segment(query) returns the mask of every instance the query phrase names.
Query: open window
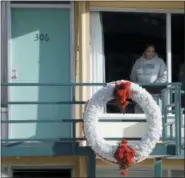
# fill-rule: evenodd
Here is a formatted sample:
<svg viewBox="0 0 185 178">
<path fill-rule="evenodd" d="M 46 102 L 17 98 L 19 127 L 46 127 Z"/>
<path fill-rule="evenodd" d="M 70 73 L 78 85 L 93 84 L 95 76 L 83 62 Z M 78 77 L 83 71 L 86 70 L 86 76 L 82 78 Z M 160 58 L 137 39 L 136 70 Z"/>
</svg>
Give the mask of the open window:
<svg viewBox="0 0 185 178">
<path fill-rule="evenodd" d="M 168 82 L 181 82 L 179 76 L 180 68 L 184 62 L 184 15 L 182 14 L 153 13 L 129 12 L 91 12 L 91 59 L 92 73 L 91 71 L 92 78 L 91 82 L 109 82 L 122 79 L 129 80 L 132 67 L 135 62 L 142 54 L 147 44 L 154 44 L 158 55 L 163 59 L 167 66 L 168 72 Z M 122 112 L 114 103 L 110 102 L 107 107 L 107 113 L 118 113 Z M 126 112 L 130 113 L 134 113 L 134 107 L 131 103 Z M 99 88 L 95 88 L 92 93 L 93 94 Z"/>
</svg>

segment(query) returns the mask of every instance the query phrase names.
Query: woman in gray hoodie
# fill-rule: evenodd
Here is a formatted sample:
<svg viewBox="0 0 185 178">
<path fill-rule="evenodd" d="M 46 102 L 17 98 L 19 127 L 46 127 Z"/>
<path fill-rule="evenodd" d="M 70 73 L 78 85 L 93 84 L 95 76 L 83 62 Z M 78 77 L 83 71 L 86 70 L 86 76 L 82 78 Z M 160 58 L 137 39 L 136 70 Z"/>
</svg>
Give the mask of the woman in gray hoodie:
<svg viewBox="0 0 185 178">
<path fill-rule="evenodd" d="M 167 69 L 163 59 L 159 58 L 155 50 L 155 46 L 153 45 L 147 45 L 147 46 L 143 54 L 140 58 L 136 60 L 135 64 L 133 66 L 130 77 L 131 81 L 137 83 L 163 83 L 167 82 Z M 141 108 L 137 105 L 136 105 L 135 109 L 135 113 L 141 113 L 143 112 Z M 158 102 L 159 98 L 159 95 L 153 95 L 154 99 Z"/>
</svg>

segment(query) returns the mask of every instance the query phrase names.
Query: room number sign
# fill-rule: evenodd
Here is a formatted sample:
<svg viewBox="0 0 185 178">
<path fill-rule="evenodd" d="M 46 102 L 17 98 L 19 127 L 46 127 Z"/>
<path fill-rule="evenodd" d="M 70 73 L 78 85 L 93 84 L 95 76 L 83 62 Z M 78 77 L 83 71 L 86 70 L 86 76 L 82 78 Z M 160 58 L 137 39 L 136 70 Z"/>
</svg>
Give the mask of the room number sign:
<svg viewBox="0 0 185 178">
<path fill-rule="evenodd" d="M 48 42 L 50 39 L 48 34 L 47 33 L 43 34 L 45 33 L 38 34 L 40 33 L 36 34 L 35 33 L 34 41 L 43 41 Z"/>
</svg>

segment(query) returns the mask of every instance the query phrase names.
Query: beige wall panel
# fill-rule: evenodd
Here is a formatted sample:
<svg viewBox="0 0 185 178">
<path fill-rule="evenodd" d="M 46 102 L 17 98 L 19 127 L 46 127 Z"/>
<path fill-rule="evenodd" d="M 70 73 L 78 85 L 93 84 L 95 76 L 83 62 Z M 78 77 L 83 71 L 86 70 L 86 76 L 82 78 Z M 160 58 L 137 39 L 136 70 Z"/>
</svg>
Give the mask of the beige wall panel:
<svg viewBox="0 0 185 178">
<path fill-rule="evenodd" d="M 89 36 L 89 8 L 89 2 L 85 1 L 80 1 L 82 2 L 75 2 L 75 53 L 75 67 L 76 71 L 75 72 L 76 76 L 75 79 L 77 83 L 89 83 L 90 81 L 90 66 L 89 41 L 90 41 Z M 75 88 L 75 97 L 76 101 L 86 101 L 88 100 L 90 96 L 90 92 L 89 87 L 80 86 Z M 84 105 L 76 105 L 75 108 L 75 118 L 82 118 L 83 113 L 84 109 Z M 78 123 L 76 127 L 76 135 L 77 137 L 81 137 L 83 136 L 82 127 L 82 123 Z"/>
<path fill-rule="evenodd" d="M 184 160 L 182 159 L 165 159 L 167 160 L 163 160 L 163 168 L 166 169 L 184 169 Z M 149 159 L 145 160 L 140 163 L 135 165 L 134 167 L 138 168 L 137 167 L 153 168 L 154 166 L 154 160 L 152 159 Z M 102 160 L 98 159 L 96 162 L 97 167 L 106 167 L 115 166 L 115 167 L 118 165 L 111 164 Z"/>
</svg>

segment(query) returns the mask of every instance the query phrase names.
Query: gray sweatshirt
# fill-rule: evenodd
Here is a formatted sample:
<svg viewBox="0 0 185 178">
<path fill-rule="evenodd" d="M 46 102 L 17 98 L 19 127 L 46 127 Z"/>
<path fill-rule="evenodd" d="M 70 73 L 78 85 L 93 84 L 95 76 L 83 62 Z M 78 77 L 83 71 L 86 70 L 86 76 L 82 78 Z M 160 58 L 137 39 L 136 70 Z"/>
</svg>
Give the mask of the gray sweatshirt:
<svg viewBox="0 0 185 178">
<path fill-rule="evenodd" d="M 131 73 L 130 78 L 132 82 L 141 83 L 163 83 L 167 82 L 167 69 L 165 64 L 163 60 L 156 55 L 151 59 L 147 59 L 147 61 L 143 56 L 136 60 L 136 61 L 132 69 Z"/>
</svg>

